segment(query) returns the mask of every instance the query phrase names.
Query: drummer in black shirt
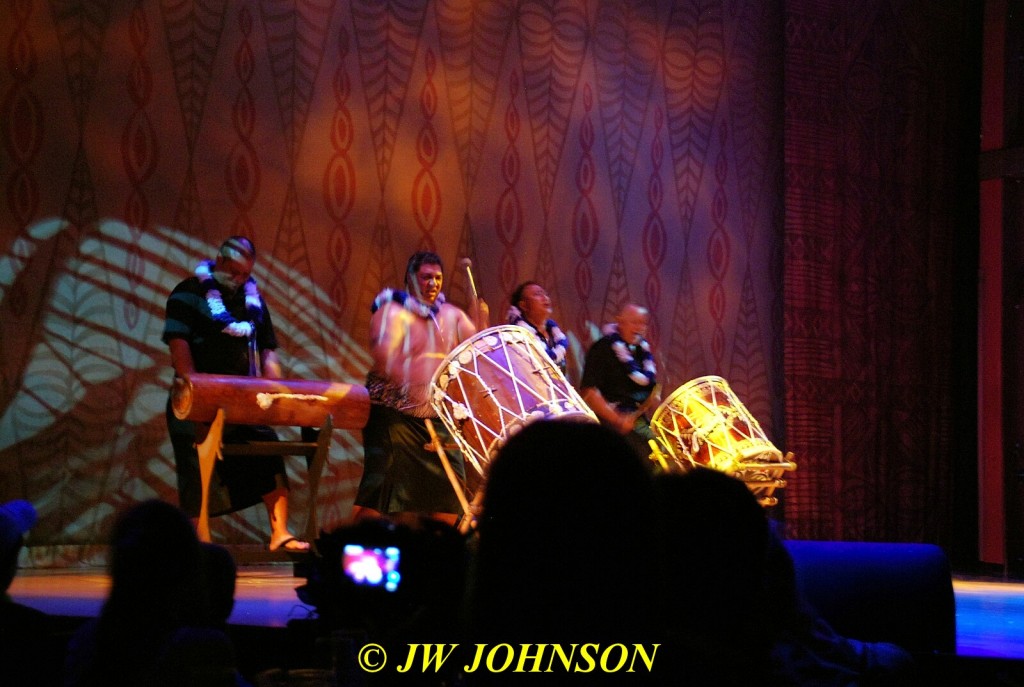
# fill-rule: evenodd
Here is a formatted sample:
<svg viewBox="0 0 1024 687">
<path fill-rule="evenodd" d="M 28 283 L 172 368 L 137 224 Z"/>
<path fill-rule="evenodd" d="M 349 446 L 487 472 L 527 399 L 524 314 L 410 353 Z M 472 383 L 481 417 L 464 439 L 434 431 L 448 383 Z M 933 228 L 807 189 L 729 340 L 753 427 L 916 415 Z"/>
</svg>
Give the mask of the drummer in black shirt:
<svg viewBox="0 0 1024 687">
<path fill-rule="evenodd" d="M 256 260 L 256 249 L 251 239 L 233 235 L 222 243 L 214 260 L 200 262 L 193 275 L 177 285 L 168 298 L 162 339 L 169 347 L 172 367 L 179 378 L 198 373 L 281 378 L 281 366 L 275 351 L 278 345 L 269 311 L 251 274 Z M 289 486 L 282 456 L 229 456 L 216 462 L 209 500 L 210 514 L 221 515 L 264 503 L 271 530 L 268 549 L 302 553 L 309 550 L 309 543 L 296 538 L 288 529 L 288 502 Z M 169 399 L 166 415 L 175 461 L 180 507 L 195 520 L 200 514 L 201 488 L 195 424 L 174 416 Z M 278 437 L 272 428 L 261 425 L 227 425 L 223 443 L 247 443 L 251 441 L 275 441 Z"/>
<path fill-rule="evenodd" d="M 646 413 L 659 405 L 660 399 L 657 382 L 657 371 L 653 354 L 645 337 L 649 321 L 648 309 L 633 303 L 627 303 L 616 316 L 616 322 L 605 328 L 605 335 L 592 345 L 586 356 L 581 383 L 581 395 L 603 424 L 624 436 L 641 457 L 647 458 L 651 452 L 648 441 L 654 438 Z"/>
</svg>

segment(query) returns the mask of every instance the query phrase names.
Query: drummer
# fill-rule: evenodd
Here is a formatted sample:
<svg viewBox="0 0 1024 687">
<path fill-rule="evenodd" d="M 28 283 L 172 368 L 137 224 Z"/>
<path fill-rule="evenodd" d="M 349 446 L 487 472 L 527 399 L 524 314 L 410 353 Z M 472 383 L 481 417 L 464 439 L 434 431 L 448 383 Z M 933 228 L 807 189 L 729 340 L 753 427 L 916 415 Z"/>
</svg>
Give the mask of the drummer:
<svg viewBox="0 0 1024 687">
<path fill-rule="evenodd" d="M 450 352 L 477 331 L 477 326 L 463 310 L 446 302 L 442 290 L 444 271 L 440 257 L 433 252 L 421 251 L 409 257 L 405 274 L 405 290 L 384 289 L 373 302 L 370 326 L 372 365 L 366 383 L 371 402 L 370 417 L 364 429 L 364 471 L 354 504 L 353 517 L 420 514 L 454 525 L 462 511 L 456 492 L 437 455 L 424 419 L 436 417 L 430 405 L 430 386 L 434 373 Z M 459 480 L 465 481 L 464 464 L 460 452 L 448 450 L 449 461 Z M 445 447 L 452 442 L 440 421 L 431 423 Z M 482 320 L 486 315 L 486 305 L 481 300 L 478 309 Z"/>
<path fill-rule="evenodd" d="M 603 331 L 604 335 L 591 346 L 586 355 L 581 382 L 581 395 L 603 424 L 624 436 L 642 457 L 647 458 L 651 452 L 649 440 L 655 439 L 646 413 L 657 408 L 660 398 L 657 383 L 657 371 L 653 354 L 646 338 L 649 316 L 647 308 L 628 302 L 617 315 L 615 323 L 606 326 Z"/>
<path fill-rule="evenodd" d="M 171 361 L 176 377 L 186 377 L 193 372 L 246 376 L 281 377 L 281 366 L 275 351 L 277 342 L 269 311 L 251 274 L 256 260 L 256 249 L 251 240 L 242 236 L 232 236 L 222 243 L 215 259 L 199 263 L 194 275 L 178 284 L 168 298 L 162 340 L 169 346 Z M 288 529 L 288 482 L 282 456 L 227 456 L 217 461 L 209 498 L 210 511 L 214 515 L 229 513 L 263 502 L 269 518 L 271 532 L 268 549 L 303 553 L 309 550 L 309 544 L 296 538 Z M 166 417 L 175 460 L 180 506 L 195 522 L 201 511 L 201 484 L 194 423 L 176 418 L 168 400 Z M 276 441 L 278 437 L 272 428 L 261 425 L 228 425 L 224 433 L 224 443 L 247 443 L 251 441 Z"/>
<path fill-rule="evenodd" d="M 566 371 L 566 357 L 568 346 L 568 339 L 554 320 L 550 319 L 552 312 L 551 300 L 544 288 L 535 281 L 526 281 L 517 286 L 510 296 L 510 306 L 507 316 L 508 324 L 521 326 L 533 332 L 545 349 L 551 359 L 564 375 Z"/>
</svg>

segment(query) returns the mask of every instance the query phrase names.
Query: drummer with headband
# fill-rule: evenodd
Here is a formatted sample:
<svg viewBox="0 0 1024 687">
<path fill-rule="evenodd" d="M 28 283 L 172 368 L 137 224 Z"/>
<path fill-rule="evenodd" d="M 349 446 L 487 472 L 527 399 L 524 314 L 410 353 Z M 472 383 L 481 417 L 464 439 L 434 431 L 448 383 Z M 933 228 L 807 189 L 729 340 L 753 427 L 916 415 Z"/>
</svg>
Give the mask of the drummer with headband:
<svg viewBox="0 0 1024 687">
<path fill-rule="evenodd" d="M 660 402 L 655 361 L 646 336 L 649 319 L 648 309 L 633 303 L 627 303 L 616 316 L 616 322 L 603 328 L 604 336 L 596 341 L 587 352 L 581 382 L 581 395 L 603 424 L 623 435 L 642 457 L 647 458 L 651 452 L 648 441 L 654 438 L 646 412 L 657 407 Z"/>
<path fill-rule="evenodd" d="M 371 309 L 370 333 L 373 364 L 366 380 L 372 407 L 364 432 L 364 471 L 354 504 L 353 517 L 416 513 L 454 524 L 462 511 L 457 495 L 438 458 L 425 419 L 436 416 L 430 404 L 430 386 L 434 373 L 450 352 L 477 331 L 477 326 L 463 310 L 446 302 L 442 290 L 444 272 L 441 258 L 433 252 L 423 251 L 413 254 L 408 261 L 405 276 L 406 291 L 385 289 L 376 297 Z M 454 451 L 449 454 L 450 465 L 461 480 L 466 479 L 461 453 Z M 441 423 L 433 423 L 442 442 L 447 443 L 450 438 Z M 486 312 L 486 307 L 479 307 L 478 312 Z"/>
</svg>

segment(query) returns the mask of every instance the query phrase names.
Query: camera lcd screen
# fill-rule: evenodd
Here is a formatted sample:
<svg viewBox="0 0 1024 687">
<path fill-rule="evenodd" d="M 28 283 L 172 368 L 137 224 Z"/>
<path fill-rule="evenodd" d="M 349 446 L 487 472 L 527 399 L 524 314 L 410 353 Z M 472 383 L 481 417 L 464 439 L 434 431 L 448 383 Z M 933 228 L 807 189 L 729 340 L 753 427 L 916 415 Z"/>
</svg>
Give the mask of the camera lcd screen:
<svg viewBox="0 0 1024 687">
<path fill-rule="evenodd" d="M 399 548 L 394 546 L 382 547 L 367 547 L 357 544 L 346 544 L 343 549 L 342 558 L 342 566 L 346 576 L 356 584 L 382 588 L 390 592 L 397 591 L 401 578 L 399 570 L 400 552 Z"/>
</svg>

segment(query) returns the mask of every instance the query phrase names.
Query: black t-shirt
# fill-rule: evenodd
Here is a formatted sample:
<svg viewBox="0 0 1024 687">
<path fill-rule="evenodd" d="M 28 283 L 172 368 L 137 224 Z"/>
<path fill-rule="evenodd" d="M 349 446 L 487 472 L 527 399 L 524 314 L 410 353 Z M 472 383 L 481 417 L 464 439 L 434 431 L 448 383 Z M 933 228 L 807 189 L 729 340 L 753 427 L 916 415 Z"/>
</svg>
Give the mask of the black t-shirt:
<svg viewBox="0 0 1024 687">
<path fill-rule="evenodd" d="M 629 370 L 617 357 L 612 346 L 617 337 L 604 336 L 593 344 L 587 353 L 580 385 L 581 389 L 597 388 L 607 402 L 618 405 L 623 409 L 636 409 L 649 397 L 655 387 L 651 384 L 645 385 L 638 384 L 629 377 Z M 640 352 L 633 353 L 639 358 Z"/>
<path fill-rule="evenodd" d="M 197 277 L 191 277 L 178 284 L 167 299 L 166 317 L 162 340 L 167 344 L 173 339 L 183 339 L 188 341 L 197 372 L 247 376 L 249 372 L 248 341 L 247 337 L 237 337 L 223 332 L 224 323 L 214 319 L 205 296 L 207 292 Z M 278 345 L 267 304 L 262 301 L 260 315 L 256 330 L 256 342 L 259 350 L 276 349 Z M 234 294 L 223 298 L 225 308 L 236 321 L 249 321 L 245 300 L 244 288 L 238 288 Z"/>
</svg>

